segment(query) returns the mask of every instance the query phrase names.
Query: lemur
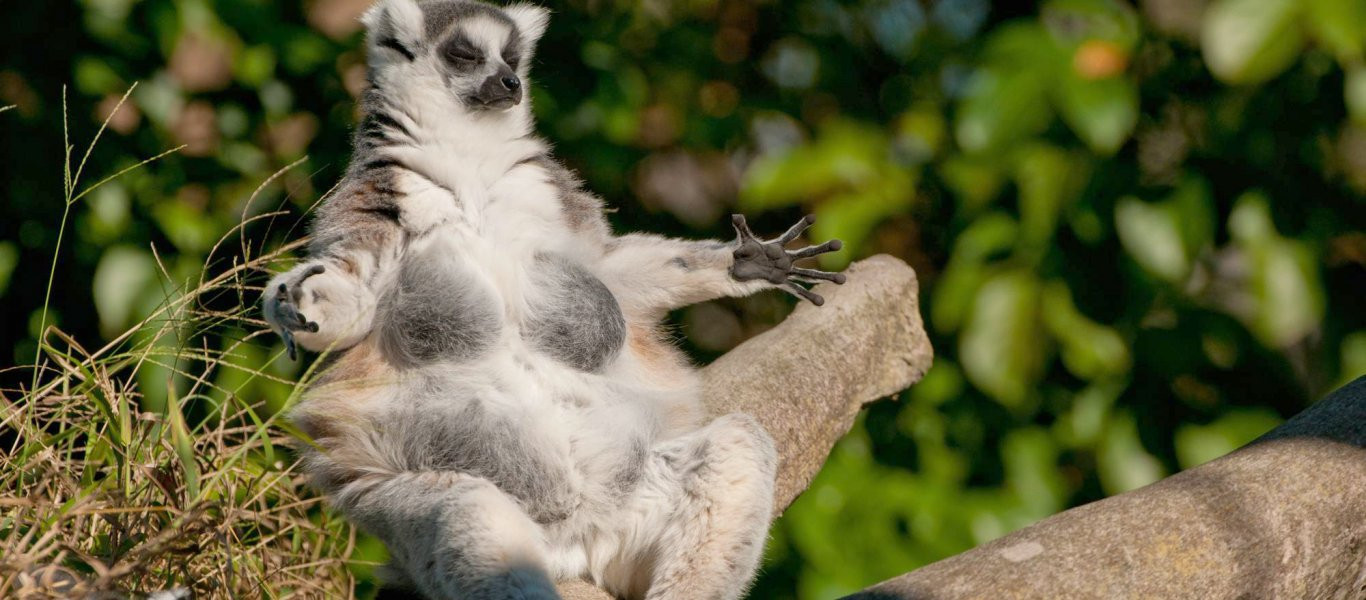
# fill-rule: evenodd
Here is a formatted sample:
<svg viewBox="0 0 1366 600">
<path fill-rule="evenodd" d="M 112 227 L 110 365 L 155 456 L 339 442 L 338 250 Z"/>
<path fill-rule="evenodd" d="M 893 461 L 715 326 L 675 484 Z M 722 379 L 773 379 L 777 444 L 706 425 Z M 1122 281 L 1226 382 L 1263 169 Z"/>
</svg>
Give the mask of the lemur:
<svg viewBox="0 0 1366 600">
<path fill-rule="evenodd" d="M 548 25 L 548 11 L 525 3 L 499 7 L 470 0 L 381 0 L 361 17 L 367 31 L 368 87 L 362 94 L 352 161 L 338 187 L 317 210 L 306 260 L 269 281 L 264 300 L 264 316 L 291 350 L 328 351 L 332 361 L 290 414 L 311 441 L 300 449 L 309 478 L 344 515 L 388 545 L 400 582 L 433 599 L 557 599 L 554 581 L 586 579 L 621 597 L 661 600 L 734 599 L 744 594 L 759 562 L 772 510 L 777 455 L 769 434 L 750 416 L 735 413 L 704 422 L 696 372 L 658 329 L 669 310 L 706 300 L 780 288 L 820 305 L 823 299 L 796 282 L 844 281 L 844 275 L 793 266 L 795 260 L 841 249 L 838 239 L 791 252 L 784 247 L 813 223 L 808 217 L 774 240 L 758 240 L 740 215 L 733 216 L 736 242 L 689 241 L 645 234 L 612 235 L 600 201 L 550 155 L 548 143 L 535 136 L 525 91 L 535 44 Z"/>
</svg>

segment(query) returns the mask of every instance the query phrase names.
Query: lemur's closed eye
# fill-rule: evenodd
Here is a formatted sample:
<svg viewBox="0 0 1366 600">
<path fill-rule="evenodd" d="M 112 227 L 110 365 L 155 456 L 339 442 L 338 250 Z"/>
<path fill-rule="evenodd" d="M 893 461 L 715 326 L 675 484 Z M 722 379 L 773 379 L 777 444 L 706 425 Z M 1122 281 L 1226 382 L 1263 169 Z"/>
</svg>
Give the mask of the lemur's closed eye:
<svg viewBox="0 0 1366 600">
<path fill-rule="evenodd" d="M 619 598 L 736 600 L 743 594 L 759 563 L 771 515 L 777 458 L 773 442 L 755 418 L 737 413 L 704 422 L 698 375 L 659 327 L 669 311 L 715 298 L 781 289 L 819 305 L 823 299 L 800 283 L 844 282 L 844 275 L 797 267 L 794 261 L 839 249 L 837 241 L 789 251 L 785 248 L 813 224 L 806 218 L 774 240 L 760 240 L 737 215 L 735 242 L 691 241 L 646 234 L 612 235 L 600 200 L 551 156 L 549 145 L 535 135 L 527 94 L 534 45 L 547 26 L 547 10 L 521 2 L 499 7 L 473 0 L 379 0 L 363 19 L 375 43 L 351 162 L 343 179 L 317 212 L 307 260 L 273 279 L 264 298 L 266 319 L 291 348 L 332 352 L 336 358 L 290 414 L 313 442 L 299 449 L 311 479 L 347 517 L 388 544 L 405 584 L 434 600 L 459 598 L 556 600 L 555 580 L 591 580 Z"/>
<path fill-rule="evenodd" d="M 387 37 L 380 40 L 379 45 L 397 52 L 406 58 L 410 62 L 416 59 L 416 55 L 394 37 Z"/>
</svg>

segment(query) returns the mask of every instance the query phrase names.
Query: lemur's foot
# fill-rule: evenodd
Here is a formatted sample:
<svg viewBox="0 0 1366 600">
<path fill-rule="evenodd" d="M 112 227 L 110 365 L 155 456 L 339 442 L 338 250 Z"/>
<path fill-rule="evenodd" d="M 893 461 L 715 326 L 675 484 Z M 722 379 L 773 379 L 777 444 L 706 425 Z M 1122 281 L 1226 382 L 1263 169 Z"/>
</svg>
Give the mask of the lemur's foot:
<svg viewBox="0 0 1366 600">
<path fill-rule="evenodd" d="M 308 278 L 325 272 L 324 265 L 315 265 L 302 272 L 292 284 L 286 283 L 279 284 L 272 299 L 275 314 L 281 329 L 280 333 L 285 340 L 290 359 L 297 360 L 297 346 L 294 331 L 305 331 L 315 333 L 320 330 L 317 322 L 309 320 L 298 308 L 302 292 L 302 283 Z"/>
<path fill-rule="evenodd" d="M 763 279 L 798 297 L 809 301 L 818 306 L 824 304 L 824 299 L 796 282 L 814 283 L 818 281 L 829 281 L 842 285 L 847 279 L 843 274 L 803 268 L 793 266 L 796 260 L 836 251 L 842 249 L 842 242 L 838 239 L 792 251 L 786 250 L 785 245 L 795 239 L 815 222 L 814 217 L 808 215 L 775 240 L 763 241 L 758 239 L 748 226 L 744 215 L 736 214 L 731 217 L 738 236 L 738 246 L 734 252 L 734 263 L 730 270 L 732 277 L 739 281 Z"/>
</svg>

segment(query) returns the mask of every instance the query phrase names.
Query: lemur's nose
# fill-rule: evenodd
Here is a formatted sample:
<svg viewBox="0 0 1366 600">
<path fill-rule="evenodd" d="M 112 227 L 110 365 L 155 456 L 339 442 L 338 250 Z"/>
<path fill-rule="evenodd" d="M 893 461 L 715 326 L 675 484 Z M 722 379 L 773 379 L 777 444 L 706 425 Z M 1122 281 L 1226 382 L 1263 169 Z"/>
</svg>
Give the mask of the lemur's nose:
<svg viewBox="0 0 1366 600">
<path fill-rule="evenodd" d="M 506 89 L 510 91 L 517 91 L 521 85 L 520 79 L 514 75 L 509 75 L 501 78 L 501 82 Z"/>
</svg>

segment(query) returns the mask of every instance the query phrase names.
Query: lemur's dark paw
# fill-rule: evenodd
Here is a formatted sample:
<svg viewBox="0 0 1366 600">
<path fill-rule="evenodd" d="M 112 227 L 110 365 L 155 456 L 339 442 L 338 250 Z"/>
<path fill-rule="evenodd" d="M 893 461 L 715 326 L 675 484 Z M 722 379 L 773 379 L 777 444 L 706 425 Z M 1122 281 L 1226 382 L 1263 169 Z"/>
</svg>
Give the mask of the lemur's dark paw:
<svg viewBox="0 0 1366 600">
<path fill-rule="evenodd" d="M 280 283 L 275 291 L 273 299 L 275 314 L 291 360 L 297 360 L 297 346 L 294 335 L 294 331 L 318 332 L 319 324 L 310 320 L 297 308 L 302 292 L 302 283 L 310 277 L 323 273 L 325 269 L 323 265 L 314 265 L 303 272 L 292 284 Z"/>
<path fill-rule="evenodd" d="M 763 279 L 798 297 L 809 301 L 818 306 L 824 304 L 824 299 L 796 282 L 814 283 L 818 281 L 830 281 L 841 285 L 847 280 L 844 274 L 801 268 L 794 265 L 796 260 L 840 250 L 843 243 L 839 240 L 831 240 L 821 244 L 792 251 L 786 250 L 785 245 L 795 239 L 814 223 L 814 217 L 808 215 L 775 240 L 761 241 L 750 229 L 743 215 L 735 214 L 731 218 L 738 237 L 731 274 L 737 281 L 745 281 Z"/>
</svg>

